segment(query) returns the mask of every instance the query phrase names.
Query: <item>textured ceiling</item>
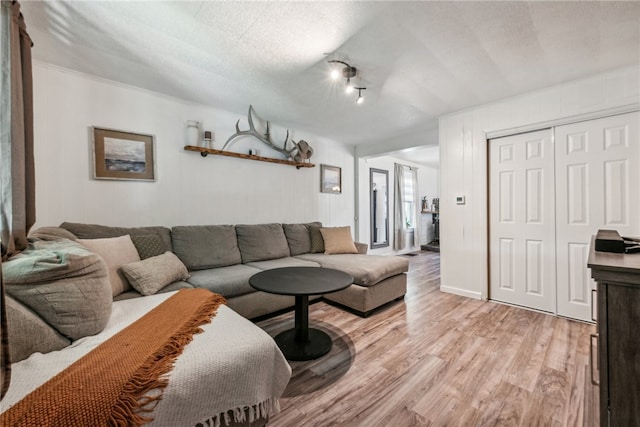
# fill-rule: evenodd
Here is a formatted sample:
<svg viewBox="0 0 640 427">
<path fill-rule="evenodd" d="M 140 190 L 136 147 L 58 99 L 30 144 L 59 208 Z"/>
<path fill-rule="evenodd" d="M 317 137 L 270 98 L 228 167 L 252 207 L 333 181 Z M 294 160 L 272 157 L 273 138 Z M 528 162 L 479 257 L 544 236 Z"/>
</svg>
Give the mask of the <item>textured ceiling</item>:
<svg viewBox="0 0 640 427">
<path fill-rule="evenodd" d="M 35 43 L 33 54 L 37 60 L 238 113 L 242 118 L 250 103 L 274 124 L 307 131 L 350 144 L 381 143 L 394 137 L 433 127 L 439 115 L 594 74 L 640 63 L 640 2 L 317 2 L 146 1 L 140 2 L 100 1 L 22 1 L 22 6 L 29 32 Z M 355 105 L 355 96 L 345 96 L 342 85 L 329 81 L 327 58 L 345 59 L 361 71 L 356 83 L 367 87 L 365 104 Z"/>
</svg>

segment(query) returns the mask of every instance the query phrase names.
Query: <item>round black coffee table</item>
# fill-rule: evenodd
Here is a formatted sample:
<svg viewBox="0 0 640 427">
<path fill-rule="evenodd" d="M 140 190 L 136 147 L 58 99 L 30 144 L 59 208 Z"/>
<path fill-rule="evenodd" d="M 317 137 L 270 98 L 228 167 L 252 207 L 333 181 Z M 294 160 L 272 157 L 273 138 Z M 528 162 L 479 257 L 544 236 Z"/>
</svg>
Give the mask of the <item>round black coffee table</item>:
<svg viewBox="0 0 640 427">
<path fill-rule="evenodd" d="M 331 338 L 324 332 L 317 329 L 309 328 L 308 319 L 308 311 L 309 295 L 318 295 L 335 292 L 346 288 L 353 283 L 353 277 L 348 274 L 334 269 L 315 267 L 286 267 L 262 271 L 252 276 L 249 280 L 250 285 L 258 290 L 274 294 L 295 296 L 295 327 L 279 334 L 274 338 L 277 344 L 287 359 L 295 361 L 317 359 L 330 351 L 332 344 Z"/>
</svg>

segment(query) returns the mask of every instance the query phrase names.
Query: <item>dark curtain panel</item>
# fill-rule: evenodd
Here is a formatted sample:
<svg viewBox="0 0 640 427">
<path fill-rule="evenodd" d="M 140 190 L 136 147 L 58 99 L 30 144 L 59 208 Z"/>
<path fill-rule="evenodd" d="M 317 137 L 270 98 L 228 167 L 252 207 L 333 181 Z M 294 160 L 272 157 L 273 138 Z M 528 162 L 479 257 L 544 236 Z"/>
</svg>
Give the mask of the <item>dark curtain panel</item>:
<svg viewBox="0 0 640 427">
<path fill-rule="evenodd" d="M 0 199 L 0 223 L 2 244 L 7 256 L 26 248 L 28 231 L 35 221 L 35 183 L 33 141 L 33 100 L 31 54 L 32 42 L 26 30 L 19 3 L 6 0 L 2 0 L 1 37 L 2 72 L 0 84 L 2 108 L 0 112 L 0 172 L 1 176 Z"/>
<path fill-rule="evenodd" d="M 33 141 L 33 102 L 31 52 L 32 41 L 26 31 L 26 26 L 17 1 L 2 0 L 0 11 L 0 186 L 0 233 L 3 260 L 26 247 L 28 231 L 35 221 L 35 183 Z M 0 283 L 2 343 L 0 358 L 2 364 L 0 388 L 3 397 L 8 387 L 10 376 L 10 367 L 8 363 L 8 349 L 4 289 L 4 285 Z"/>
</svg>

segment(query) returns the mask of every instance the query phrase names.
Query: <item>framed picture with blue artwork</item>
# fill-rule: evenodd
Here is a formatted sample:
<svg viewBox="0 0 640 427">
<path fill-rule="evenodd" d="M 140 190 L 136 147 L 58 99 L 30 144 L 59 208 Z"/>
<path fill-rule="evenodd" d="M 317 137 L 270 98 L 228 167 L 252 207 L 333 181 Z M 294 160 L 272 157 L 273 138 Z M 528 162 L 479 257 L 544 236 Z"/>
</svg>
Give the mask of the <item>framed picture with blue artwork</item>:
<svg viewBox="0 0 640 427">
<path fill-rule="evenodd" d="M 150 135 L 96 127 L 92 127 L 93 139 L 93 153 L 94 179 L 121 180 L 135 180 L 156 181 L 154 136 Z"/>
</svg>

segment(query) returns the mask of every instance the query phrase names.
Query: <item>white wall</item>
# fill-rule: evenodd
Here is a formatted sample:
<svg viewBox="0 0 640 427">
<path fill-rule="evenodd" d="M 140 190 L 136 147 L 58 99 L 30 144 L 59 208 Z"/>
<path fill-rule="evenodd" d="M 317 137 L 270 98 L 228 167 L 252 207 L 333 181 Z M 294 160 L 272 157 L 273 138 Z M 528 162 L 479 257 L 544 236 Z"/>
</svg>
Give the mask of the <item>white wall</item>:
<svg viewBox="0 0 640 427">
<path fill-rule="evenodd" d="M 204 159 L 197 153 L 184 151 L 186 120 L 197 120 L 203 123 L 205 129 L 215 131 L 215 148 L 219 148 L 234 131 L 235 122 L 239 119 L 241 129 L 248 129 L 246 112 L 235 113 L 185 102 L 177 99 L 39 63 L 34 65 L 35 141 L 37 220 L 36 226 L 57 225 L 64 221 L 83 222 L 125 226 L 152 225 L 210 224 L 321 221 L 327 226 L 354 225 L 354 157 L 352 148 L 296 129 L 291 129 L 293 139 L 309 141 L 315 151 L 312 161 L 317 167 L 297 169 L 291 166 L 211 155 Z M 157 182 L 93 180 L 92 175 L 91 125 L 155 135 Z M 320 163 L 342 167 L 343 192 L 339 195 L 319 193 Z M 250 145 L 259 148 L 264 156 L 267 147 L 251 137 L 232 144 L 229 148 L 234 151 L 246 151 Z M 286 130 L 272 124 L 273 141 L 283 141 Z M 269 111 L 258 111 L 261 117 L 268 118 Z"/>
<path fill-rule="evenodd" d="M 488 281 L 487 226 L 487 133 L 522 127 L 544 127 L 545 122 L 567 119 L 581 115 L 602 115 L 617 111 L 636 109 L 640 106 L 640 68 L 632 67 L 568 83 L 441 117 L 439 122 L 440 140 L 441 196 L 440 201 L 441 223 L 441 290 L 477 298 L 486 298 Z M 459 195 L 466 195 L 466 205 L 456 205 L 454 198 Z"/>
<path fill-rule="evenodd" d="M 411 252 L 420 249 L 419 245 L 414 247 L 399 251 L 393 250 L 394 236 L 393 228 L 394 214 L 394 162 L 418 168 L 418 188 L 420 199 L 426 194 L 430 201 L 439 194 L 439 176 L 438 169 L 432 168 L 389 156 L 378 157 L 358 160 L 359 194 L 359 241 L 370 245 L 370 205 L 369 176 L 371 168 L 382 169 L 389 172 L 389 246 L 375 249 L 369 249 L 369 253 L 381 255 Z M 420 221 L 419 244 L 427 243 L 433 238 L 433 226 L 431 222 L 431 215 L 423 214 L 417 214 Z M 431 239 L 427 240 L 430 235 Z"/>
</svg>

